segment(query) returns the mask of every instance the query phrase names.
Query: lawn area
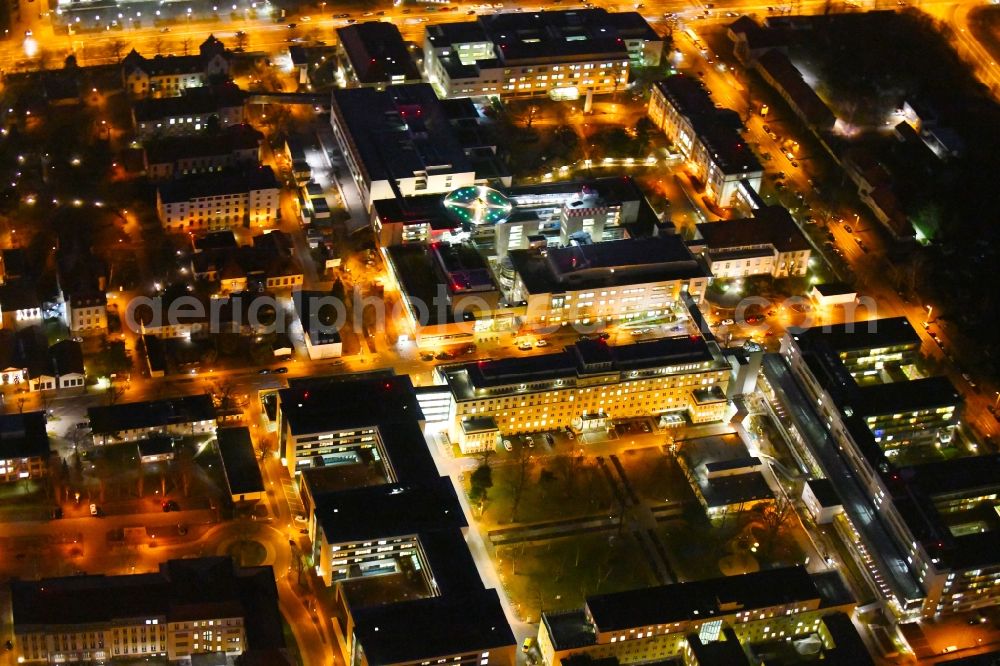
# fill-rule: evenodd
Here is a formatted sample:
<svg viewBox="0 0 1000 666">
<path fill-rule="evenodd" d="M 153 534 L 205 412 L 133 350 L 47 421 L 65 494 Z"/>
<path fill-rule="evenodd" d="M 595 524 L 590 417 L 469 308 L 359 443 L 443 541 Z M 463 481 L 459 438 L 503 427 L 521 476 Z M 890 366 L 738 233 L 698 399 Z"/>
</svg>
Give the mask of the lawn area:
<svg viewBox="0 0 1000 666">
<path fill-rule="evenodd" d="M 545 612 L 582 607 L 586 595 L 620 591 L 654 585 L 655 581 L 642 559 L 639 548 L 628 534 L 620 536 L 613 532 L 566 537 L 543 542 L 523 543 L 497 548 L 496 564 L 507 592 L 519 615 L 527 621 L 538 621 L 540 605 Z"/>
<path fill-rule="evenodd" d="M 696 501 L 688 483 L 675 459 L 659 447 L 626 450 L 618 456 L 632 487 L 640 498 L 656 503 Z"/>
<path fill-rule="evenodd" d="M 572 458 L 565 455 L 547 458 L 544 464 L 533 461 L 526 463 L 524 481 L 516 513 L 514 506 L 521 475 L 521 465 L 517 463 L 493 466 L 493 485 L 490 489 L 483 513 L 479 518 L 481 525 L 487 529 L 518 523 L 528 523 L 577 517 L 605 513 L 612 505 L 612 491 L 593 457 Z M 467 475 L 464 489 L 469 490 Z"/>
</svg>

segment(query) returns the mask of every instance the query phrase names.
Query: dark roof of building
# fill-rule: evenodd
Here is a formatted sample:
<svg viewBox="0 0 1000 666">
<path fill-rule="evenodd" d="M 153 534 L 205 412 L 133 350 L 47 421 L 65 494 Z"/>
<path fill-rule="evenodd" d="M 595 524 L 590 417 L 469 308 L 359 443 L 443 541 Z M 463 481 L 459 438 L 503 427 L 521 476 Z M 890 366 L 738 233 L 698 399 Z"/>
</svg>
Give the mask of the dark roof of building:
<svg viewBox="0 0 1000 666">
<path fill-rule="evenodd" d="M 13 248 L 0 251 L 0 258 L 2 258 L 3 274 L 5 280 L 21 277 L 24 275 L 28 267 L 27 257 L 24 249 L 20 248 Z"/>
<path fill-rule="evenodd" d="M 465 595 L 451 595 L 359 609 L 353 613 L 355 635 L 362 648 L 369 664 L 394 664 L 466 653 L 472 651 L 485 651 L 516 645 L 516 640 L 507 622 L 496 591 L 491 589 Z"/>
<path fill-rule="evenodd" d="M 705 341 L 699 337 L 674 337 L 611 347 L 602 341 L 582 340 L 558 352 L 540 355 L 477 361 L 449 368 L 446 377 L 450 388 L 457 399 L 474 397 L 474 388 L 485 388 L 553 379 L 611 373 L 619 373 L 658 367 L 711 362 L 713 357 Z"/>
<path fill-rule="evenodd" d="M 236 172 L 215 172 L 194 174 L 159 185 L 158 192 L 159 198 L 165 203 L 185 202 L 198 198 L 213 197 L 228 194 L 239 194 L 258 190 L 279 189 L 279 184 L 270 166 L 261 165 L 254 168 Z"/>
<path fill-rule="evenodd" d="M 163 435 L 154 435 L 147 438 L 140 440 L 137 444 L 140 456 L 142 457 L 167 455 L 173 453 L 174 449 L 173 438 Z"/>
<path fill-rule="evenodd" d="M 709 250 L 726 250 L 763 245 L 773 245 L 778 252 L 792 252 L 810 249 L 810 244 L 786 209 L 776 205 L 766 209 L 758 210 L 752 218 L 720 222 L 702 223 L 696 225 Z"/>
<path fill-rule="evenodd" d="M 348 59 L 359 82 L 365 84 L 396 81 L 402 83 L 401 79 L 419 81 L 421 77 L 411 57 L 399 30 L 393 23 L 378 21 L 370 21 L 347 26 L 337 29 L 340 44 Z"/>
<path fill-rule="evenodd" d="M 722 507 L 749 503 L 773 498 L 774 496 L 763 475 L 759 471 L 715 477 L 700 483 L 700 490 L 708 507 Z"/>
<path fill-rule="evenodd" d="M 826 507 L 830 507 L 842 505 L 842 501 L 833 484 L 829 479 L 825 478 L 816 478 L 805 481 L 821 506 Z"/>
<path fill-rule="evenodd" d="M 727 604 L 738 604 L 742 611 L 823 599 L 812 576 L 801 565 L 692 582 L 687 582 L 587 597 L 586 604 L 589 612 L 600 632 L 617 631 L 657 624 L 669 624 L 681 621 L 703 620 L 727 613 Z"/>
<path fill-rule="evenodd" d="M 47 457 L 50 452 L 50 444 L 48 435 L 46 431 L 46 417 L 43 411 L 18 414 L 0 414 L 0 459 L 6 460 L 35 457 Z"/>
<path fill-rule="evenodd" d="M 25 280 L 13 280 L 0 285 L 0 309 L 4 312 L 11 312 L 20 310 L 41 308 L 42 301 L 34 284 Z"/>
<path fill-rule="evenodd" d="M 902 412 L 951 406 L 957 407 L 962 401 L 962 396 L 946 376 L 937 376 L 906 381 L 858 386 L 853 393 L 850 404 L 860 416 L 884 415 Z"/>
<path fill-rule="evenodd" d="M 895 317 L 812 327 L 792 337 L 801 345 L 810 345 L 819 352 L 821 347 L 833 354 L 907 345 L 920 345 L 920 338 L 906 317 Z"/>
<path fill-rule="evenodd" d="M 383 424 L 398 424 L 423 420 L 423 416 L 415 396 L 409 375 L 391 377 L 336 380 L 330 380 L 321 385 L 282 389 L 279 394 L 282 417 L 294 436 Z"/>
<path fill-rule="evenodd" d="M 464 42 L 493 42 L 496 60 L 507 64 L 531 62 L 563 62 L 597 56 L 619 59 L 627 57 L 626 40 L 660 41 L 660 37 L 639 14 L 634 12 L 612 13 L 600 8 L 570 10 L 488 14 L 478 16 L 475 21 L 432 25 L 427 28 L 427 38 L 434 48 L 441 48 Z"/>
<path fill-rule="evenodd" d="M 55 372 L 57 376 L 64 376 L 70 374 L 84 374 L 84 363 L 81 343 L 68 339 L 64 339 L 52 345 L 49 349 Z"/>
<path fill-rule="evenodd" d="M 831 129 L 837 119 L 829 108 L 819 97 L 813 89 L 802 77 L 800 72 L 791 62 L 785 54 L 778 50 L 772 49 L 758 58 L 758 65 L 784 92 L 796 108 L 801 112 L 808 122 L 818 128 L 824 130 Z"/>
<path fill-rule="evenodd" d="M 144 143 L 143 148 L 146 154 L 147 164 L 170 164 L 182 159 L 187 159 L 226 156 L 239 151 L 244 151 L 258 148 L 264 136 L 248 124 L 228 126 L 217 133 L 208 133 L 179 137 L 168 136 L 155 141 Z"/>
<path fill-rule="evenodd" d="M 216 414 L 211 396 L 205 395 L 194 395 L 177 398 L 131 403 L 121 403 L 115 405 L 88 407 L 88 417 L 91 429 L 94 434 L 105 435 L 133 429 L 148 428 L 215 420 Z"/>
<path fill-rule="evenodd" d="M 538 294 L 610 287 L 648 282 L 691 279 L 709 276 L 708 270 L 692 255 L 681 236 L 665 235 L 647 238 L 618 240 L 587 245 L 542 249 L 511 250 L 508 255 L 521 281 L 529 293 Z"/>
<path fill-rule="evenodd" d="M 248 645 L 254 649 L 283 648 L 284 644 L 274 576 L 270 566 L 237 568 L 230 557 L 207 557 L 195 559 L 171 560 L 161 564 L 158 572 L 118 576 L 86 575 L 30 581 L 12 581 L 11 592 L 15 634 L 27 633 L 41 626 L 67 626 L 110 623 L 120 619 L 155 618 L 171 622 L 234 616 L 244 618 Z"/>
<path fill-rule="evenodd" d="M 408 484 L 388 484 L 364 487 L 316 496 L 314 514 L 329 543 L 349 543 L 418 534 L 425 531 L 463 528 L 468 526 L 449 477 L 435 477 L 418 483 Z"/>
<path fill-rule="evenodd" d="M 874 661 L 858 631 L 848 615 L 842 612 L 838 612 L 824 615 L 822 620 L 833 642 L 833 647 L 824 652 L 825 661 L 831 666 L 874 666 Z"/>
<path fill-rule="evenodd" d="M 249 429 L 245 427 L 229 427 L 218 429 L 216 433 L 219 450 L 224 472 L 231 495 L 236 495 L 263 492 L 264 488 L 262 476 L 253 447 Z"/>
<path fill-rule="evenodd" d="M 143 99 L 135 102 L 133 110 L 136 122 L 154 122 L 168 118 L 191 114 L 202 114 L 216 112 L 228 108 L 242 107 L 247 94 L 232 84 L 222 86 L 209 86 L 186 89 L 181 96 Z"/>
<path fill-rule="evenodd" d="M 751 666 L 749 659 L 732 628 L 727 626 L 722 630 L 726 639 L 703 642 L 697 633 L 692 633 L 687 636 L 687 641 L 694 658 L 694 663 L 706 666 L 714 665 L 737 666 Z"/>
<path fill-rule="evenodd" d="M 430 84 L 418 83 L 406 85 L 389 85 L 384 92 L 369 88 L 335 89 L 332 94 L 332 115 L 335 122 L 341 122 L 360 158 L 360 165 L 369 181 L 388 180 L 395 181 L 401 178 L 412 178 L 415 173 L 447 167 L 450 172 L 465 172 L 473 170 L 443 108 Z"/>
<path fill-rule="evenodd" d="M 341 341 L 339 328 L 344 322 L 339 320 L 339 311 L 332 302 L 333 296 L 328 293 L 300 289 L 293 292 L 293 303 L 297 317 L 310 344 L 314 345 L 335 344 Z"/>
</svg>

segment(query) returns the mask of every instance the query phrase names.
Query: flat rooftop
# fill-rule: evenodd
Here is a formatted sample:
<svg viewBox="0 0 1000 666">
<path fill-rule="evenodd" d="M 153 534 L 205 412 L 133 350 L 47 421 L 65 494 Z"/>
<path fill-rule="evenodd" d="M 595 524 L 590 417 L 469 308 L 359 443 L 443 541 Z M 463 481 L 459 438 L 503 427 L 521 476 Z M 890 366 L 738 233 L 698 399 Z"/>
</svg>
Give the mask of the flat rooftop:
<svg viewBox="0 0 1000 666">
<path fill-rule="evenodd" d="M 663 40 L 637 12 L 612 13 L 600 8 L 551 11 L 523 12 L 505 12 L 478 16 L 475 21 L 429 25 L 426 31 L 427 40 L 433 48 L 456 47 L 463 43 L 493 42 L 496 63 L 513 64 L 535 62 L 565 62 L 597 56 L 602 56 L 614 59 L 628 59 L 626 40 L 658 41 Z"/>
<path fill-rule="evenodd" d="M 435 477 L 420 482 L 363 487 L 314 497 L 315 503 L 314 514 L 329 543 L 350 543 L 413 535 L 429 530 L 460 529 L 468 526 L 450 478 Z"/>
<path fill-rule="evenodd" d="M 693 620 L 704 620 L 731 612 L 729 605 L 738 606 L 742 611 L 794 603 L 817 602 L 821 607 L 833 601 L 825 598 L 815 579 L 801 565 L 692 582 L 680 583 L 587 597 L 586 606 L 598 629 L 602 632 L 626 630 L 639 627 Z"/>
<path fill-rule="evenodd" d="M 776 205 L 757 211 L 753 218 L 718 222 L 700 223 L 696 225 L 698 232 L 710 252 L 739 249 L 770 245 L 779 252 L 791 252 L 808 250 L 812 247 L 786 209 Z"/>
<path fill-rule="evenodd" d="M 817 350 L 825 349 L 834 353 L 852 352 L 908 345 L 915 345 L 919 347 L 920 339 L 918 334 L 906 317 L 896 317 L 813 327 L 791 337 L 801 345 L 809 345 Z"/>
<path fill-rule="evenodd" d="M 413 177 L 418 173 L 461 173 L 473 171 L 446 113 L 429 83 L 389 85 L 384 92 L 369 88 L 335 89 L 332 94 L 332 122 L 341 123 L 361 161 L 361 166 L 370 182 L 385 180 L 394 181 Z"/>
<path fill-rule="evenodd" d="M 264 492 L 264 486 L 261 472 L 253 446 L 249 429 L 245 427 L 228 427 L 217 429 L 217 441 L 225 475 L 231 495 L 238 495 Z"/>
<path fill-rule="evenodd" d="M 345 381 L 330 381 L 318 386 L 281 389 L 279 393 L 281 416 L 294 436 L 353 429 L 364 426 L 422 421 L 423 417 L 408 375 L 388 377 L 349 379 Z"/>
<path fill-rule="evenodd" d="M 0 459 L 9 460 L 22 458 L 41 457 L 47 458 L 50 453 L 50 446 L 49 439 L 46 429 L 46 417 L 44 411 L 38 411 L 19 414 L 0 414 Z"/>
<path fill-rule="evenodd" d="M 89 407 L 87 411 L 91 429 L 94 434 L 107 435 L 129 430 L 161 427 L 216 420 L 216 411 L 210 395 L 195 395 L 178 398 L 102 406 Z"/>
<path fill-rule="evenodd" d="M 278 182 L 271 167 L 262 165 L 255 168 L 234 172 L 215 172 L 194 174 L 162 184 L 158 188 L 159 197 L 165 203 L 185 202 L 200 198 L 215 197 L 230 194 L 241 194 L 254 191 L 279 188 Z"/>
<path fill-rule="evenodd" d="M 853 392 L 851 404 L 860 415 L 869 416 L 893 414 L 901 412 L 959 406 L 962 402 L 962 396 L 946 376 L 936 376 L 905 381 L 858 386 Z"/>
<path fill-rule="evenodd" d="M 359 609 L 353 612 L 356 638 L 363 647 L 368 662 L 374 664 L 394 664 L 456 654 L 502 648 L 515 645 L 516 640 L 507 622 L 496 591 L 489 589 L 467 594 L 423 599 Z"/>
<path fill-rule="evenodd" d="M 609 287 L 642 283 L 700 278 L 708 278 L 709 272 L 694 256 L 680 237 L 672 234 L 652 237 L 603 242 L 589 245 L 542 249 L 511 250 L 508 255 L 520 279 L 529 293 L 537 294 Z"/>
<path fill-rule="evenodd" d="M 533 356 L 477 361 L 450 368 L 445 374 L 449 387 L 456 399 L 475 399 L 475 389 L 499 387 L 517 384 L 612 373 L 622 373 L 657 368 L 712 362 L 714 358 L 705 341 L 699 337 L 676 337 L 659 339 L 618 346 L 609 346 L 602 341 L 582 340 L 560 352 Z"/>
<path fill-rule="evenodd" d="M 381 21 L 367 21 L 336 29 L 340 45 L 349 61 L 359 82 L 365 84 L 371 84 L 391 81 L 395 79 L 420 80 L 420 74 L 410 56 L 409 52 L 398 28 L 393 23 Z"/>
</svg>

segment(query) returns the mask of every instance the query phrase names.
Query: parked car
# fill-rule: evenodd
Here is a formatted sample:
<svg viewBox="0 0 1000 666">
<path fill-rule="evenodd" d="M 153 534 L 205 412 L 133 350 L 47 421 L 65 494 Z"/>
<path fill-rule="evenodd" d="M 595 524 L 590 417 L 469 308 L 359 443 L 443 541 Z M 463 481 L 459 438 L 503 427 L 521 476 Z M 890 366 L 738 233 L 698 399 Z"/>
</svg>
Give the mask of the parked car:
<svg viewBox="0 0 1000 666">
<path fill-rule="evenodd" d="M 508 439 L 504 439 L 502 443 L 505 450 L 509 452 L 513 450 L 512 442 Z"/>
</svg>

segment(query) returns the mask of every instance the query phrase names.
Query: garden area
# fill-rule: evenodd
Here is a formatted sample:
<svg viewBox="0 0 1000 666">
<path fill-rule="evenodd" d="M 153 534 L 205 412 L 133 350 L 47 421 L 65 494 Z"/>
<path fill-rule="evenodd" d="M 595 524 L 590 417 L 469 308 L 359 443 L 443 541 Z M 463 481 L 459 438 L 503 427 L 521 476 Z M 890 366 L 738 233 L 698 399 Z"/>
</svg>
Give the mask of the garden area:
<svg viewBox="0 0 1000 666">
<path fill-rule="evenodd" d="M 559 455 L 546 458 L 544 464 L 525 452 L 521 458 L 510 464 L 500 464 L 489 467 L 489 485 L 482 490 L 474 491 L 476 472 L 465 479 L 465 486 L 474 506 L 480 508 L 476 513 L 481 526 L 488 530 L 517 523 L 524 524 L 581 517 L 607 513 L 613 503 L 613 493 L 594 458 L 586 456 Z"/>
<path fill-rule="evenodd" d="M 660 446 L 623 451 L 618 456 L 631 486 L 640 498 L 654 504 L 663 503 L 696 502 L 687 480 L 673 456 L 667 453 Z"/>
</svg>

